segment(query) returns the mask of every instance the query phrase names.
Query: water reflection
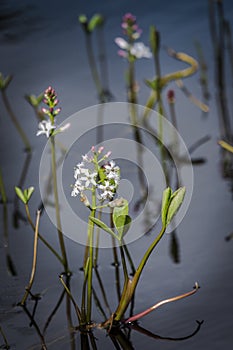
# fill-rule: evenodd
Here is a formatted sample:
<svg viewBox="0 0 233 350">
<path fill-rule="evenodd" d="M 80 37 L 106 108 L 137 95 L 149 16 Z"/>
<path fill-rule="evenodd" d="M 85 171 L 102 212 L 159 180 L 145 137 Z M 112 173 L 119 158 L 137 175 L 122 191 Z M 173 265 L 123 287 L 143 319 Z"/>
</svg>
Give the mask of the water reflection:
<svg viewBox="0 0 233 350">
<path fill-rule="evenodd" d="M 52 346 L 66 346 L 66 348 L 73 350 L 80 346 L 83 349 L 102 349 L 101 340 L 98 340 L 95 335 L 95 328 L 91 324 L 89 330 L 80 326 L 76 326 L 76 321 L 72 321 L 72 313 L 71 311 L 72 301 L 65 291 L 63 290 L 50 314 L 44 324 L 37 321 L 37 312 L 38 308 L 46 296 L 41 294 L 32 294 L 30 291 L 31 300 L 23 305 L 19 305 L 23 308 L 24 312 L 29 319 L 29 327 L 34 327 L 36 333 L 40 341 L 41 349 L 47 350 Z M 175 342 L 180 342 L 193 337 L 199 332 L 203 321 L 196 321 L 197 325 L 195 329 L 188 334 L 181 337 L 174 337 L 164 336 L 154 333 L 143 327 L 137 322 L 129 324 L 123 324 L 120 328 L 113 325 L 110 331 L 107 333 L 108 337 L 108 347 L 112 344 L 113 347 L 117 349 L 135 349 L 137 348 L 134 343 L 134 332 L 138 332 L 146 337 L 152 338 L 156 340 L 161 340 Z M 54 337 L 49 336 L 46 341 L 48 331 L 51 324 L 56 317 L 56 314 L 65 302 L 68 336 L 65 334 L 61 334 Z M 65 276 L 65 284 L 70 291 L 72 276 Z M 39 348 L 36 346 L 31 346 L 30 350 Z M 103 337 L 105 331 L 103 329 L 101 332 Z"/>
<path fill-rule="evenodd" d="M 226 77 L 229 69 L 231 73 L 231 83 L 233 80 L 233 69 L 232 65 L 233 57 L 233 53 L 231 29 L 229 21 L 225 17 L 223 5 L 223 1 L 217 1 L 209 0 L 209 16 L 210 30 L 214 55 L 216 90 L 216 101 L 218 110 L 219 126 L 220 131 L 219 134 L 220 138 L 231 144 L 233 143 L 232 122 L 232 110 L 230 113 L 229 97 L 229 86 Z M 229 179 L 231 190 L 233 193 L 233 157 L 231 153 L 221 148 L 221 169 L 223 178 Z M 229 59 L 227 64 L 227 53 Z"/>
</svg>

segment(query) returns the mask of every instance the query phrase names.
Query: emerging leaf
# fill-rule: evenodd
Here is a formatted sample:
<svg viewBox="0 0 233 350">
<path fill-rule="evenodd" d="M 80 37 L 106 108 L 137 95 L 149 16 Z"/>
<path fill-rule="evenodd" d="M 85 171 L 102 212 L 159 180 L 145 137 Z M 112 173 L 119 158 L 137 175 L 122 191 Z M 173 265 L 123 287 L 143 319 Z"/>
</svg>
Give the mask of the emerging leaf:
<svg viewBox="0 0 233 350">
<path fill-rule="evenodd" d="M 25 196 L 23 192 L 19 187 L 15 186 L 15 191 L 17 195 L 21 200 L 24 204 L 27 204 L 27 198 L 25 198 Z"/>
<path fill-rule="evenodd" d="M 99 14 L 95 14 L 90 20 L 88 26 L 88 28 L 90 32 L 94 31 L 94 30 L 97 26 L 101 26 L 103 24 L 104 20 L 103 16 Z"/>
<path fill-rule="evenodd" d="M 12 79 L 12 76 L 10 75 L 5 78 L 4 77 L 0 71 L 0 88 L 1 90 L 5 90 L 8 86 Z"/>
<path fill-rule="evenodd" d="M 170 201 L 170 204 L 167 212 L 166 225 L 167 226 L 171 221 L 177 212 L 181 205 L 183 201 L 185 194 L 186 190 L 185 187 L 182 187 L 180 188 L 172 194 Z"/>
<path fill-rule="evenodd" d="M 83 14 L 78 17 L 80 18 L 78 18 L 80 23 L 83 24 L 87 23 L 87 19 L 86 15 Z"/>
<path fill-rule="evenodd" d="M 167 218 L 167 214 L 170 203 L 172 192 L 171 188 L 169 187 L 163 191 L 162 205 L 161 210 L 161 217 L 163 226 L 167 226 L 167 222 L 166 224 Z"/>
<path fill-rule="evenodd" d="M 27 200 L 29 201 L 33 192 L 34 192 L 34 187 L 32 186 L 28 188 L 27 191 Z"/>
</svg>

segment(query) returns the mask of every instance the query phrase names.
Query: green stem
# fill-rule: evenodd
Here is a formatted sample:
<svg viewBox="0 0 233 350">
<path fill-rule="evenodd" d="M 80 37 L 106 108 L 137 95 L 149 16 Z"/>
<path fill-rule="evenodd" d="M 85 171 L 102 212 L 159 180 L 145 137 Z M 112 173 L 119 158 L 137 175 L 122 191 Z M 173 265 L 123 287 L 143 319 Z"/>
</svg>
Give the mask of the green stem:
<svg viewBox="0 0 233 350">
<path fill-rule="evenodd" d="M 89 254 L 89 263 L 88 268 L 87 287 L 87 322 L 90 323 L 91 321 L 92 298 L 92 287 L 93 267 L 93 238 L 94 228 L 94 224 L 89 218 L 88 227 L 88 234 Z M 92 210 L 90 217 L 94 217 L 95 215 L 95 210 Z"/>
<path fill-rule="evenodd" d="M 104 94 L 103 89 L 99 75 L 97 68 L 97 67 L 93 50 L 93 47 L 91 39 L 91 33 L 85 33 L 86 43 L 86 47 L 89 65 L 91 72 L 93 80 L 95 84 L 98 95 L 99 100 L 100 102 L 104 102 Z"/>
<path fill-rule="evenodd" d="M 63 260 L 60 256 L 55 250 L 43 237 L 38 231 L 38 237 L 46 246 L 56 257 L 61 263 L 63 266 L 64 264 Z M 34 231 L 35 231 L 35 227 L 31 218 L 31 217 L 29 209 L 28 204 L 25 204 L 25 208 L 27 217 L 27 219 L 33 230 Z"/>
<path fill-rule="evenodd" d="M 87 257 L 86 263 L 83 267 L 84 271 L 84 279 L 82 289 L 82 296 L 81 307 L 82 323 L 80 324 L 86 324 L 86 288 L 88 273 L 89 258 Z"/>
<path fill-rule="evenodd" d="M 64 282 L 63 277 L 63 275 L 60 275 L 59 278 L 68 296 L 72 302 L 74 306 L 79 322 L 81 322 L 82 318 L 81 316 L 81 312 L 79 308 L 72 295 L 68 285 Z"/>
<path fill-rule="evenodd" d="M 57 227 L 59 242 L 61 251 L 63 259 L 63 265 L 66 273 L 70 272 L 69 271 L 65 245 L 62 231 L 60 215 L 59 203 L 59 199 L 57 185 L 56 161 L 55 142 L 54 135 L 50 137 L 51 145 L 51 152 L 52 172 L 53 181 L 54 197 L 55 202 L 56 220 Z"/>
<path fill-rule="evenodd" d="M 132 103 L 136 104 L 137 102 L 137 95 L 135 91 L 136 84 L 135 79 L 135 71 L 134 60 L 129 60 L 129 85 L 128 89 L 129 87 L 128 95 L 129 93 L 128 99 L 130 103 Z"/>
<path fill-rule="evenodd" d="M 115 321 L 120 321 L 122 318 L 133 296 L 142 272 L 152 252 L 162 237 L 165 232 L 166 228 L 167 227 L 163 226 L 159 234 L 156 238 L 152 243 L 144 255 L 138 267 L 132 280 L 128 280 L 128 284 L 125 284 L 121 299 L 117 309 L 115 313 Z"/>
<path fill-rule="evenodd" d="M 100 232 L 100 228 L 98 226 L 96 229 L 96 245 L 94 257 L 93 266 L 96 270 L 98 266 L 99 247 Z M 98 219 L 101 220 L 102 213 L 101 209 L 98 213 Z M 101 207 L 97 207 L 99 208 L 103 208 L 105 206 L 99 206 Z"/>
<path fill-rule="evenodd" d="M 154 62 L 155 70 L 157 78 L 156 93 L 158 105 L 158 109 L 159 117 L 158 115 L 159 120 L 159 124 L 158 126 L 160 142 L 159 143 L 161 157 L 162 163 L 163 168 L 167 183 L 169 183 L 169 178 L 166 163 L 166 153 L 163 140 L 164 139 L 163 132 L 163 120 L 164 112 L 162 100 L 162 87 L 161 74 L 161 70 L 159 56 L 159 48 L 154 55 Z"/>
<path fill-rule="evenodd" d="M 25 150 L 28 152 L 31 152 L 31 146 L 29 141 L 21 126 L 14 113 L 12 109 L 9 101 L 5 92 L 5 90 L 2 90 L 1 89 L 3 102 L 8 113 L 14 125 L 17 130 L 25 146 Z"/>
<path fill-rule="evenodd" d="M 120 265 L 118 257 L 117 249 L 115 243 L 115 239 L 116 238 L 112 237 L 112 244 L 113 256 L 114 260 L 113 265 L 115 269 L 115 282 L 116 290 L 118 301 L 120 301 L 121 295 L 120 277 L 119 268 Z"/>
</svg>

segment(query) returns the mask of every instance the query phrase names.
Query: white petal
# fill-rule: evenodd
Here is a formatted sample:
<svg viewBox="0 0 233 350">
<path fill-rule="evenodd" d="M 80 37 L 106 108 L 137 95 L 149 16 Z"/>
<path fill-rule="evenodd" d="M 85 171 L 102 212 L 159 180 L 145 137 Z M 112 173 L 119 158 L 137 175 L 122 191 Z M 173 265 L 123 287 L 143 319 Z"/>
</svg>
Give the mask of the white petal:
<svg viewBox="0 0 233 350">
<path fill-rule="evenodd" d="M 129 47 L 129 43 L 128 45 L 127 41 L 120 37 L 116 37 L 118 38 L 115 38 L 115 43 L 122 49 L 128 49 Z"/>
</svg>

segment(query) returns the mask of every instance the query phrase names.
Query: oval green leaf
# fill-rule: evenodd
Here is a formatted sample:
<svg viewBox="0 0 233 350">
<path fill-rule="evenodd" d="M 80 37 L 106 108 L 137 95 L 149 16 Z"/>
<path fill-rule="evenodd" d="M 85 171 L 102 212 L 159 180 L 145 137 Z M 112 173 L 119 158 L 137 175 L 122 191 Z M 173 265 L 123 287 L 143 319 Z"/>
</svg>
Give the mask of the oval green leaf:
<svg viewBox="0 0 233 350">
<path fill-rule="evenodd" d="M 95 14 L 90 20 L 88 26 L 88 28 L 90 32 L 94 31 L 94 30 L 97 26 L 101 26 L 103 24 L 104 20 L 103 16 L 99 14 Z"/>
<path fill-rule="evenodd" d="M 27 204 L 27 197 L 26 199 L 23 192 L 19 187 L 15 186 L 15 191 L 17 195 L 21 200 L 24 204 Z"/>
<path fill-rule="evenodd" d="M 116 218 L 116 228 L 118 232 L 119 236 L 119 240 L 123 240 L 122 239 L 126 234 L 128 231 L 130 227 L 131 221 L 132 221 L 130 216 L 128 215 L 121 215 Z"/>
<path fill-rule="evenodd" d="M 108 227 L 105 223 L 98 219 L 93 217 L 89 217 L 89 219 L 99 227 L 103 229 L 105 231 L 113 236 L 113 237 L 118 239 L 119 240 L 118 236 Z"/>
<path fill-rule="evenodd" d="M 181 205 L 183 201 L 185 194 L 186 190 L 185 187 L 182 187 L 180 188 L 172 194 L 169 207 L 167 212 L 166 225 L 167 226 L 171 221 L 177 212 Z"/>
</svg>

